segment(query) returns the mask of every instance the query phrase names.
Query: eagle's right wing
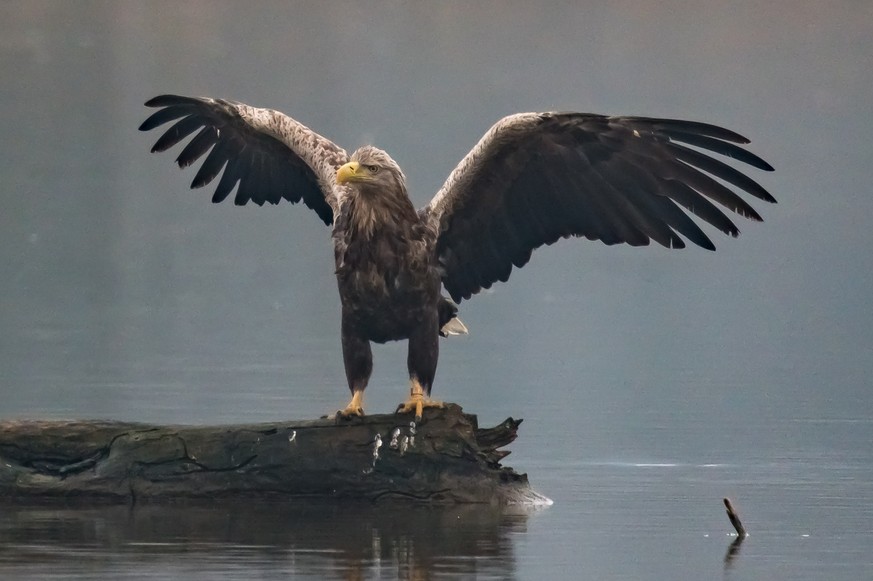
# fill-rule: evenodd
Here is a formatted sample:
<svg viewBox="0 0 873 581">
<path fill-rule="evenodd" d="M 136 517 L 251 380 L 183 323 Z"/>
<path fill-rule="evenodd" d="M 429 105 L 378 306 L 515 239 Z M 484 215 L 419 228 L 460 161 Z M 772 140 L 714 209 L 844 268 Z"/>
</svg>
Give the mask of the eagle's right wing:
<svg viewBox="0 0 873 581">
<path fill-rule="evenodd" d="M 259 205 L 265 202 L 276 204 L 282 199 L 295 203 L 301 200 L 329 226 L 340 206 L 343 189 L 336 184 L 335 172 L 349 157 L 345 150 L 291 118 L 277 111 L 257 108 L 228 100 L 170 95 L 162 95 L 147 101 L 145 106 L 161 108 L 142 123 L 139 130 L 148 131 L 171 121 L 176 121 L 155 143 L 151 152 L 164 151 L 191 135 L 197 133 L 183 149 L 175 161 L 181 168 L 187 167 L 209 152 L 191 184 L 191 188 L 199 188 L 211 182 L 224 170 L 212 198 L 213 203 L 221 202 L 237 187 L 234 203 L 242 206 L 250 200 Z"/>
</svg>

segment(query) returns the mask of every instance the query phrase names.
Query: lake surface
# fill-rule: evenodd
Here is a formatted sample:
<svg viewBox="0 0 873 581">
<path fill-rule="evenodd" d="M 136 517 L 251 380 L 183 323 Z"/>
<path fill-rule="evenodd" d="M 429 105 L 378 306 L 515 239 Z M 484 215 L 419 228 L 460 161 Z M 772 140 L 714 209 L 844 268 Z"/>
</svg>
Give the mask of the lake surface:
<svg viewBox="0 0 873 581">
<path fill-rule="evenodd" d="M 339 346 L 339 312 L 328 233 L 311 211 L 286 204 L 268 208 L 210 205 L 211 190 L 187 191 L 194 172 L 175 169 L 172 154 L 149 155 L 155 135 L 135 131 L 148 112 L 141 103 L 160 92 L 220 96 L 284 111 L 349 149 L 373 141 L 404 166 L 416 204 L 425 204 L 459 160 L 496 119 L 516 111 L 557 109 L 698 119 L 727 126 L 753 139 L 750 148 L 776 166 L 775 174 L 752 174 L 780 201 L 776 207 L 754 202 L 766 223 L 737 222 L 743 233 L 736 241 L 711 235 L 719 251 L 610 247 L 577 240 L 541 250 L 507 282 L 460 305 L 471 336 L 443 342 L 434 396 L 459 403 L 487 426 L 511 416 L 526 419 L 505 463 L 528 475 L 534 488 L 555 502 L 548 508 L 408 508 L 342 505 L 63 507 L 3 506 L 0 512 L 0 579 L 437 579 L 873 579 L 873 252 L 869 89 L 873 84 L 873 11 L 859 3 L 611 3 L 607 6 L 501 4 L 264 3 L 248 10 L 232 2 L 27 2 L 0 6 L 0 269 L 0 418 L 104 418 L 162 423 L 216 424 L 314 418 L 345 404 L 347 396 Z M 388 412 L 406 395 L 405 344 L 375 348 L 375 372 L 367 392 L 367 410 Z M 721 503 L 731 497 L 751 535 L 737 548 Z"/>
</svg>

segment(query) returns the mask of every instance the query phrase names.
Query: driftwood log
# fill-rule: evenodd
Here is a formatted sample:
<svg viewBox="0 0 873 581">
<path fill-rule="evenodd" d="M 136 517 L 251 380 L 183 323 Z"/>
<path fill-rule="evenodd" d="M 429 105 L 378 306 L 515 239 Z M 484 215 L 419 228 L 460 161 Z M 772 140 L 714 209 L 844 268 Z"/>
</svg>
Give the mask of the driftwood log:
<svg viewBox="0 0 873 581">
<path fill-rule="evenodd" d="M 530 489 L 526 476 L 498 463 L 510 452 L 498 450 L 515 439 L 520 421 L 509 418 L 494 428 L 479 429 L 476 416 L 463 413 L 460 407 L 450 404 L 444 409 L 428 409 L 417 426 L 410 415 L 373 415 L 346 421 L 320 420 L 213 426 L 165 426 L 109 421 L 0 421 L 0 499 L 34 502 L 57 500 L 73 503 L 243 499 L 256 500 L 326 498 L 376 501 L 403 500 L 436 503 L 478 503 L 501 504 L 550 502 Z"/>
</svg>

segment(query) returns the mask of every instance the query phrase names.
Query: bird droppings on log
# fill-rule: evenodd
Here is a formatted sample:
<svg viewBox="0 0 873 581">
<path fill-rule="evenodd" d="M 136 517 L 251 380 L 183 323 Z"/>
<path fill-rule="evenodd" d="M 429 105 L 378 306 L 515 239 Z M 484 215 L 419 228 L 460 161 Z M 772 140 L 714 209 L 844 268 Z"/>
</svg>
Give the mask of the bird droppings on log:
<svg viewBox="0 0 873 581">
<path fill-rule="evenodd" d="M 494 428 L 480 429 L 475 415 L 463 413 L 459 406 L 450 404 L 443 409 L 426 409 L 421 423 L 410 422 L 411 415 L 374 415 L 343 421 L 327 419 L 242 425 L 198 426 L 165 426 L 113 421 L 0 421 L 0 499 L 19 502 L 120 503 L 241 499 L 268 500 L 322 498 L 433 503 L 548 504 L 552 502 L 530 489 L 527 476 L 499 463 L 510 452 L 498 449 L 515 440 L 520 421 L 509 418 Z"/>
</svg>

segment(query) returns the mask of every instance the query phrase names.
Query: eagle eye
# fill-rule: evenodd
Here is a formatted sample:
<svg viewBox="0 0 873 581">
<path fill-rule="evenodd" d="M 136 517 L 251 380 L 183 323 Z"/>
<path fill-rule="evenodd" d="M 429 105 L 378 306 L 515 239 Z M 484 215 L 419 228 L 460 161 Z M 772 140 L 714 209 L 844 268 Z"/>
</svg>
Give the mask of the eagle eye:
<svg viewBox="0 0 873 581">
<path fill-rule="evenodd" d="M 371 174 L 375 174 L 379 171 L 379 167 L 375 165 L 367 165 L 366 168 Z"/>
</svg>

